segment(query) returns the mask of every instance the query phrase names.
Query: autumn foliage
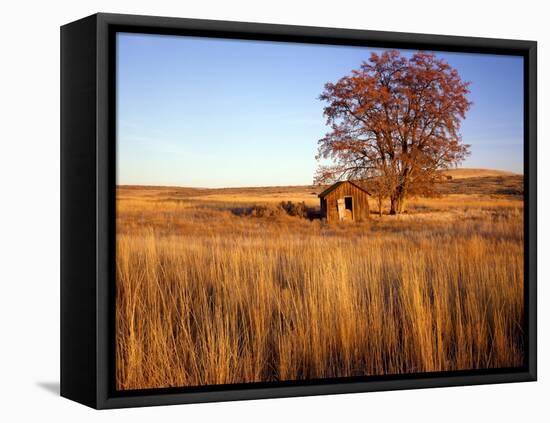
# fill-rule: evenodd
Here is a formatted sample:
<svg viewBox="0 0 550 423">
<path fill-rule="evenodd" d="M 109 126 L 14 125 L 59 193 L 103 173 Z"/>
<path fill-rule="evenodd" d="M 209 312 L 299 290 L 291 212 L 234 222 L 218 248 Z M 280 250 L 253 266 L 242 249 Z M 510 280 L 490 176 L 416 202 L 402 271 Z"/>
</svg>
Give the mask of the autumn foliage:
<svg viewBox="0 0 550 423">
<path fill-rule="evenodd" d="M 324 114 L 331 129 L 319 142 L 317 159 L 330 159 L 331 164 L 319 166 L 315 180 L 319 183 L 328 183 L 344 179 L 374 179 L 382 191 L 379 195 L 390 198 L 390 214 L 403 212 L 405 198 L 411 195 L 431 195 L 435 183 L 441 175 L 440 170 L 450 168 L 461 162 L 469 154 L 469 145 L 462 143 L 460 132 L 460 124 L 472 103 L 467 99 L 469 83 L 463 82 L 457 71 L 448 64 L 431 53 L 419 52 L 409 57 L 402 56 L 398 51 L 388 51 L 381 54 L 372 53 L 370 59 L 349 75 L 342 78 L 337 83 L 327 83 L 320 99 L 328 103 L 324 108 Z"/>
</svg>

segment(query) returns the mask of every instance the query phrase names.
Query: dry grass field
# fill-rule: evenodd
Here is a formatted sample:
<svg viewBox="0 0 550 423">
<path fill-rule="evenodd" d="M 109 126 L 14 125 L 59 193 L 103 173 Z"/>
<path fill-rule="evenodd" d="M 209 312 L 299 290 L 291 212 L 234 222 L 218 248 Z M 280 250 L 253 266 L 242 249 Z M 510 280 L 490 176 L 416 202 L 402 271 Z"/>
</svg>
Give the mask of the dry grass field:
<svg viewBox="0 0 550 423">
<path fill-rule="evenodd" d="M 512 172 L 499 170 L 488 169 L 466 168 L 460 168 L 456 169 L 450 169 L 441 172 L 445 175 L 448 175 L 455 179 L 477 178 L 482 177 L 497 177 L 516 176 L 520 176 Z"/>
<path fill-rule="evenodd" d="M 133 389 L 390 374 L 520 366 L 523 361 L 523 181 L 520 175 L 474 174 L 464 178 L 454 178 L 441 184 L 442 197 L 410 199 L 406 214 L 395 216 L 373 214 L 368 222 L 331 224 L 280 207 L 280 201 L 303 202 L 311 217 L 319 206 L 317 195 L 321 187 L 287 187 L 216 189 L 120 186 L 117 191 L 117 235 L 116 380 L 118 389 Z"/>
</svg>

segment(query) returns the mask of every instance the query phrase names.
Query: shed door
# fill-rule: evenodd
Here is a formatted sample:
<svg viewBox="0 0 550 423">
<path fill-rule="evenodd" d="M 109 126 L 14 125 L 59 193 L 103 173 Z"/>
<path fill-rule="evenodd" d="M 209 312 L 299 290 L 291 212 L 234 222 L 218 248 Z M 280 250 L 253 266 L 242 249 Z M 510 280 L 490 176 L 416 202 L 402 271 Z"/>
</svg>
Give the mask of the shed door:
<svg viewBox="0 0 550 423">
<path fill-rule="evenodd" d="M 342 198 L 338 199 L 337 200 L 337 208 L 338 212 L 339 220 L 342 221 L 345 219 L 345 200 Z"/>
<path fill-rule="evenodd" d="M 353 211 L 353 198 L 350 196 L 346 196 L 345 198 L 344 196 L 345 204 L 345 220 L 354 220 Z"/>
</svg>

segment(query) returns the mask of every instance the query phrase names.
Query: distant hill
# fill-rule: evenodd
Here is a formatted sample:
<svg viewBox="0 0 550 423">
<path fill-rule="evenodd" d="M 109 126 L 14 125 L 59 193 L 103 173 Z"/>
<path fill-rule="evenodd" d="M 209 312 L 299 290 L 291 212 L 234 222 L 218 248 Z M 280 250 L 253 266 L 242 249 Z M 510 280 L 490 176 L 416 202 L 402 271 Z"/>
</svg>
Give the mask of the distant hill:
<svg viewBox="0 0 550 423">
<path fill-rule="evenodd" d="M 442 175 L 450 176 L 454 179 L 478 178 L 483 177 L 515 176 L 521 176 L 521 174 L 516 173 L 508 171 L 489 169 L 465 168 L 456 168 L 458 169 L 453 169 L 442 171 Z"/>
<path fill-rule="evenodd" d="M 128 197 L 137 196 L 168 200 L 207 198 L 213 201 L 240 201 L 244 203 L 291 201 L 298 202 L 304 201 L 309 205 L 317 205 L 319 201 L 317 195 L 329 186 L 327 185 L 277 186 L 255 187 L 209 188 L 199 188 L 167 186 L 118 185 L 116 194 Z M 437 185 L 437 191 L 442 194 L 464 194 L 505 195 L 518 196 L 523 195 L 524 189 L 523 175 L 507 171 L 487 169 L 463 168 L 442 171 L 443 175 L 451 176 L 450 179 L 443 178 Z M 355 182 L 369 191 L 369 181 L 356 181 Z"/>
</svg>

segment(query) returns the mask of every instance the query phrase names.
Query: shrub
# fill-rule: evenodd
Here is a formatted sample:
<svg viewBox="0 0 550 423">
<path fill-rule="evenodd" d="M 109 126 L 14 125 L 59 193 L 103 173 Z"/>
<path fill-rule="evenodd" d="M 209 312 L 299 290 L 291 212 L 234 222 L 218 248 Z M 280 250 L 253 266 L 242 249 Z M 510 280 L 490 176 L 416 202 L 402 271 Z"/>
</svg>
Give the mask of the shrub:
<svg viewBox="0 0 550 423">
<path fill-rule="evenodd" d="M 264 204 L 260 205 L 254 205 L 250 210 L 250 216 L 257 217 L 276 217 L 281 216 L 285 214 L 285 210 L 280 207 L 280 205 L 270 204 Z"/>
<path fill-rule="evenodd" d="M 304 202 L 296 203 L 290 201 L 285 202 L 281 202 L 280 207 L 290 216 L 294 216 L 304 218 L 308 218 L 308 210 Z"/>
<path fill-rule="evenodd" d="M 265 204 L 255 205 L 249 210 L 249 215 L 253 217 L 276 217 L 287 216 L 303 218 L 308 218 L 308 209 L 304 202 L 296 203 L 289 201 L 284 201 L 278 204 Z"/>
</svg>

